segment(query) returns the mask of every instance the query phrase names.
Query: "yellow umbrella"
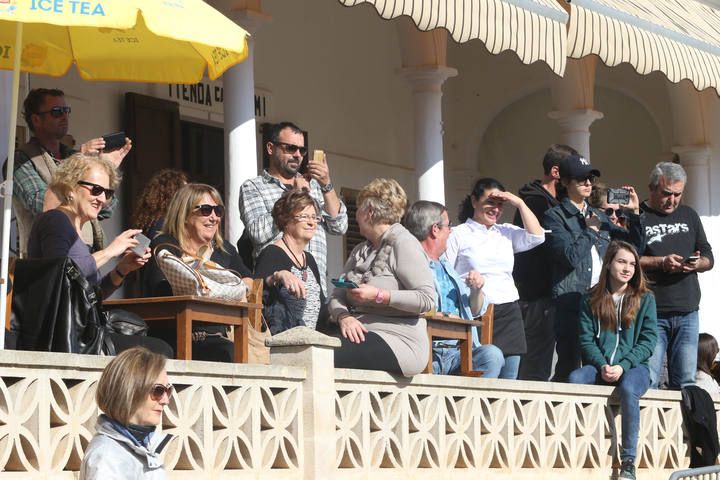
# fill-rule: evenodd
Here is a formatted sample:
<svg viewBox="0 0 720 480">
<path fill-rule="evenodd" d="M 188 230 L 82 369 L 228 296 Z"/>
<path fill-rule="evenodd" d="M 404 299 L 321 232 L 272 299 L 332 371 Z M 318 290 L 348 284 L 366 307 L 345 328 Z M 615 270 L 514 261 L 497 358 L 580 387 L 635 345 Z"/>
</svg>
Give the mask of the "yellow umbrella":
<svg viewBox="0 0 720 480">
<path fill-rule="evenodd" d="M 20 71 L 62 77 L 74 62 L 82 78 L 86 80 L 104 80 L 158 83 L 194 83 L 200 81 L 206 69 L 211 79 L 217 79 L 224 71 L 247 58 L 247 32 L 202 0 L 0 0 L 0 69 L 13 70 L 13 95 L 10 111 L 10 129 L 2 231 L 0 278 L 0 319 L 5 319 L 11 204 L 13 185 L 14 146 Z M 0 350 L 4 344 L 4 335 L 0 335 Z"/>
</svg>

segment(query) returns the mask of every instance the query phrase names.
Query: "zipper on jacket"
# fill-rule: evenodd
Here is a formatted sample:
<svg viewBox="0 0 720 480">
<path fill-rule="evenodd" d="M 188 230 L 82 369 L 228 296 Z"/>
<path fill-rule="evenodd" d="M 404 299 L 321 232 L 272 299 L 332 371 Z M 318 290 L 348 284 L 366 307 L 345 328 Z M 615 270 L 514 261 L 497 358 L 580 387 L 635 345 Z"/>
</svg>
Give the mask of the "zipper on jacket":
<svg viewBox="0 0 720 480">
<path fill-rule="evenodd" d="M 619 340 L 621 328 L 621 315 L 623 302 L 624 298 L 624 293 L 620 298 L 618 304 L 616 308 L 616 337 L 615 346 L 611 355 L 610 360 L 610 365 L 613 365 L 615 355 L 617 351 L 619 344 Z"/>
</svg>

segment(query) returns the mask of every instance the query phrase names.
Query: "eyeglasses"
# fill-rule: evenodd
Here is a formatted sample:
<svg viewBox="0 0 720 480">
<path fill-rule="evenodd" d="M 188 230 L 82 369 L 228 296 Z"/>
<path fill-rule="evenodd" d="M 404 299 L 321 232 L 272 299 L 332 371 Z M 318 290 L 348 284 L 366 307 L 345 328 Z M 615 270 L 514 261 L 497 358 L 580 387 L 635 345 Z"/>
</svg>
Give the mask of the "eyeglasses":
<svg viewBox="0 0 720 480">
<path fill-rule="evenodd" d="M 594 183 L 596 179 L 597 178 L 593 175 L 589 175 L 587 176 L 579 177 L 575 177 L 574 180 L 576 180 L 578 183 L 583 184 L 589 181 L 590 183 Z"/>
<path fill-rule="evenodd" d="M 449 223 L 439 223 L 435 224 L 437 227 L 441 229 L 447 227 L 447 228 L 451 228 L 453 227 L 453 223 L 451 222 L 447 222 Z"/>
<path fill-rule="evenodd" d="M 282 146 L 285 151 L 290 154 L 294 154 L 299 151 L 302 156 L 305 157 L 308 151 L 307 147 L 297 145 L 284 142 L 275 142 L 271 142 L 276 145 Z"/>
<path fill-rule="evenodd" d="M 113 197 L 115 190 L 113 189 L 106 188 L 102 186 L 86 181 L 80 180 L 77 184 L 85 187 L 89 187 L 90 192 L 92 196 L 99 196 L 104 193 L 107 200 L 109 200 Z"/>
<path fill-rule="evenodd" d="M 605 209 L 605 214 L 609 217 L 611 217 L 614 213 L 617 218 L 624 218 L 625 216 L 624 210 L 622 208 L 614 209 L 611 207 L 609 207 Z"/>
<path fill-rule="evenodd" d="M 36 112 L 39 115 L 50 114 L 54 118 L 59 118 L 66 114 L 71 114 L 71 106 L 57 106 L 45 111 Z"/>
<path fill-rule="evenodd" d="M 225 211 L 225 207 L 222 205 L 216 205 L 202 204 L 194 207 L 194 210 L 197 210 L 200 214 L 202 216 L 206 217 L 210 216 L 214 210 L 216 217 L 222 217 Z"/>
<path fill-rule="evenodd" d="M 172 384 L 165 385 L 159 384 L 155 384 L 152 388 L 150 394 L 153 401 L 160 401 L 166 394 L 169 400 L 173 392 L 174 388 Z"/>
<path fill-rule="evenodd" d="M 311 222 L 309 221 L 318 222 L 322 222 L 322 217 L 317 215 L 299 214 L 301 215 L 296 215 L 293 217 L 296 221 L 301 222 Z"/>
</svg>

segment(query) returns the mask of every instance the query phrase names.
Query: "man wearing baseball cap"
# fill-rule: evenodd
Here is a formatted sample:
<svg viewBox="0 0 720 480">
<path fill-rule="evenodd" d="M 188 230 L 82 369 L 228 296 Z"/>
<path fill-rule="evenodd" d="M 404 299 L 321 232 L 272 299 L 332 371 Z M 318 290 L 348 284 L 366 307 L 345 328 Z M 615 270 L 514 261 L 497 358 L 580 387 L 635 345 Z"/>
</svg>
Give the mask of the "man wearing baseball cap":
<svg viewBox="0 0 720 480">
<path fill-rule="evenodd" d="M 570 155 L 559 164 L 560 181 L 567 191 L 567 197 L 557 206 L 547 211 L 541 222 L 546 231 L 546 240 L 554 258 L 552 295 L 555 303 L 555 317 L 554 324 L 558 359 L 553 380 L 566 382 L 570 372 L 580 366 L 580 353 L 578 343 L 578 321 L 581 297 L 587 290 L 598 282 L 602 265 L 602 259 L 611 240 L 616 239 L 629 241 L 641 252 L 644 242 L 644 230 L 639 208 L 639 200 L 634 188 L 630 186 L 622 187 L 629 191 L 628 216 L 627 230 L 614 225 L 603 211 L 590 206 L 587 201 L 591 194 L 593 181 L 600 176 L 600 171 L 592 167 L 589 161 L 578 155 Z"/>
</svg>

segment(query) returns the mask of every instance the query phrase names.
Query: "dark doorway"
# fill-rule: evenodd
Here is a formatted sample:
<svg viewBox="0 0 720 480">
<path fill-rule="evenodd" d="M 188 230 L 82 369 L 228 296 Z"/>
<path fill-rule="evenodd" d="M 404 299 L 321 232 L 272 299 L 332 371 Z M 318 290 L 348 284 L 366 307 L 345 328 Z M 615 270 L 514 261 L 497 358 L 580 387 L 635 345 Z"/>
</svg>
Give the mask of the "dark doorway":
<svg viewBox="0 0 720 480">
<path fill-rule="evenodd" d="M 221 194 L 226 203 L 232 199 L 225 198 L 224 188 L 225 184 L 224 161 L 224 132 L 223 128 L 187 121 L 181 121 L 181 142 L 182 168 L 193 182 L 204 183 L 214 186 Z"/>
</svg>

